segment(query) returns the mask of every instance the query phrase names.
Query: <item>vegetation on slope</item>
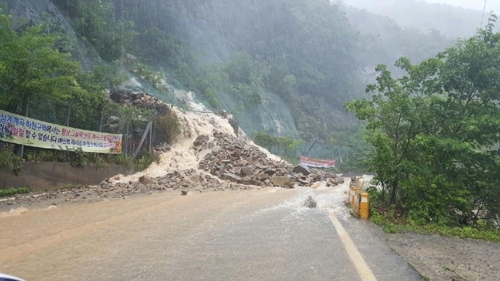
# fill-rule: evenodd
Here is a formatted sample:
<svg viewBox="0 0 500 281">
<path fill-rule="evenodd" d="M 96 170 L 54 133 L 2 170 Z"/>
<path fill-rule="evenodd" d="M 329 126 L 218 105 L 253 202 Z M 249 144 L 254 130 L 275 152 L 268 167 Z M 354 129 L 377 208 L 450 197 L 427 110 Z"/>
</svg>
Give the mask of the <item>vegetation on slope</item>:
<svg viewBox="0 0 500 281">
<path fill-rule="evenodd" d="M 435 54 L 438 50 L 447 46 L 448 42 L 435 33 L 427 35 L 415 30 L 402 30 L 393 23 L 387 23 L 386 19 L 351 8 L 345 13 L 345 7 L 326 0 L 314 0 L 272 1 L 258 0 L 243 6 L 239 1 L 220 0 L 206 1 L 178 1 L 89 0 L 77 2 L 54 0 L 55 4 L 68 15 L 79 34 L 93 44 L 102 57 L 108 61 L 119 59 L 129 52 L 156 68 L 162 67 L 186 87 L 202 95 L 215 110 L 222 106 L 219 93 L 227 93 L 239 100 L 237 108 L 232 109 L 233 113 L 256 110 L 262 101 L 262 91 L 271 91 L 284 99 L 292 114 L 302 138 L 306 140 L 320 139 L 324 141 L 346 139 L 340 136 L 357 130 L 356 121 L 345 114 L 342 106 L 345 102 L 364 96 L 360 70 L 367 66 L 392 62 L 401 54 L 421 60 Z M 230 56 L 215 64 L 199 63 L 204 54 L 194 52 L 190 45 L 190 28 L 200 23 L 209 28 L 222 46 L 229 51 Z M 383 33 L 379 39 L 377 31 L 365 29 L 378 24 L 382 26 Z M 206 46 L 207 50 L 216 46 Z"/>
<path fill-rule="evenodd" d="M 500 140 L 500 110 L 498 106 L 500 99 L 500 33 L 493 32 L 496 17 L 492 17 L 486 27 L 469 39 L 460 41 L 435 57 L 414 66 L 408 58 L 401 58 L 396 64 L 407 73 L 404 77 L 395 79 L 383 64 L 378 67 L 377 84 L 370 85 L 367 90 L 374 94 L 372 100 L 358 100 L 347 104 L 347 108 L 366 123 L 366 139 L 373 148 L 366 164 L 377 174 L 376 179 L 383 189 L 374 196 L 382 203 L 381 210 L 393 210 L 391 214 L 416 224 L 436 223 L 442 225 L 457 225 L 476 224 L 480 220 L 499 223 L 500 210 L 500 194 L 498 174 L 500 170 L 500 160 L 498 149 L 493 148 Z"/>
</svg>

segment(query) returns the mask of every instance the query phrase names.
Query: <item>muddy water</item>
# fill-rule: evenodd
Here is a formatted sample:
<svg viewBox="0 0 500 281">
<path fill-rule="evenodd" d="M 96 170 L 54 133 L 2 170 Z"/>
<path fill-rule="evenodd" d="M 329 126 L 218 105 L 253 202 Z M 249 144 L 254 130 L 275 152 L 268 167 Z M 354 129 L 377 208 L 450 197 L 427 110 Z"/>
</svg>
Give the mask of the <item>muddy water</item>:
<svg viewBox="0 0 500 281">
<path fill-rule="evenodd" d="M 139 198 L 98 203 L 75 205 L 48 210 L 31 210 L 21 215 L 0 218 L 0 272 L 7 272 L 31 280 L 62 280 L 73 274 L 79 275 L 82 268 L 90 269 L 114 253 L 122 251 L 129 247 L 134 247 L 134 236 L 139 235 L 146 235 L 145 229 L 174 234 L 198 225 L 188 220 L 203 222 L 212 214 L 217 214 L 220 210 L 245 201 L 248 196 L 253 201 L 291 196 L 291 192 L 279 192 L 271 193 L 267 190 L 243 193 L 231 192 L 192 195 L 180 198 L 176 193 L 156 195 L 155 197 Z M 169 215 L 164 217 L 165 221 L 152 220 L 158 212 L 165 212 Z"/>
<path fill-rule="evenodd" d="M 331 188 L 321 186 L 316 189 L 263 189 L 239 192 L 233 191 L 192 194 L 182 197 L 176 192 L 97 203 L 68 205 L 50 209 L 28 210 L 21 214 L 0 217 L 0 271 L 29 280 L 281 280 L 360 280 L 329 218 L 330 213 L 336 214 L 348 230 L 352 220 L 343 204 L 348 186 L 347 182 L 342 186 Z M 383 248 L 383 241 L 376 240 L 369 243 L 380 245 L 383 256 L 375 255 L 368 263 L 374 267 L 379 280 L 419 280 L 393 252 Z M 311 195 L 317 202 L 318 208 L 311 209 L 304 206 L 304 200 Z"/>
<path fill-rule="evenodd" d="M 47 209 L 29 210 L 13 215 L 0 217 L 0 271 L 19 276 L 28 280 L 69 280 L 87 280 L 81 274 L 93 268 L 99 268 L 96 278 L 108 274 L 111 281 L 130 265 L 105 264 L 120 257 L 141 253 L 159 254 L 155 248 L 141 248 L 146 240 L 156 238 L 161 246 L 163 237 L 168 240 L 168 249 L 161 252 L 165 255 L 174 255 L 183 249 L 183 245 L 200 241 L 204 233 L 227 220 L 234 219 L 232 223 L 248 221 L 268 215 L 277 210 L 293 210 L 281 219 L 282 222 L 307 219 L 308 208 L 303 207 L 304 200 L 310 195 L 314 195 L 320 209 L 342 208 L 342 187 L 332 191 L 302 189 L 298 190 L 266 189 L 252 191 L 197 194 L 182 197 L 176 192 L 172 192 L 146 197 L 95 203 L 71 205 Z"/>
</svg>

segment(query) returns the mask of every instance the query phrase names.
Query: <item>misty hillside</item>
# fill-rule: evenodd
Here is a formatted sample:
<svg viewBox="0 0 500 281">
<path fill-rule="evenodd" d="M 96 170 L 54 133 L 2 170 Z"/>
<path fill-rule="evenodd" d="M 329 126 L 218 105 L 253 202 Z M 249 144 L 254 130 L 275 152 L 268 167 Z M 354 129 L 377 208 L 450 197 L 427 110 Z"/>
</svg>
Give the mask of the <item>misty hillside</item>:
<svg viewBox="0 0 500 281">
<path fill-rule="evenodd" d="M 391 66 L 401 55 L 417 62 L 433 56 L 454 42 L 454 31 L 446 29 L 445 23 L 460 25 L 463 33 L 473 32 L 477 26 L 472 23 L 475 12 L 457 9 L 448 6 L 422 5 L 413 1 L 396 1 L 415 6 L 413 12 L 420 9 L 437 23 L 444 22 L 437 30 L 430 30 L 425 23 L 410 22 L 419 26 L 411 27 L 400 19 L 378 15 L 378 11 L 387 10 L 389 5 L 371 6 L 375 13 L 326 0 L 254 0 L 249 3 L 231 0 L 91 0 L 78 1 L 56 0 L 0 0 L 13 16 L 14 27 L 21 29 L 28 25 L 45 24 L 50 32 L 64 34 L 58 44 L 59 51 L 70 53 L 88 69 L 103 63 L 118 66 L 129 79 L 123 83 L 107 82 L 106 88 L 122 88 L 149 92 L 168 102 L 177 102 L 178 94 L 173 88 L 195 92 L 197 100 L 216 111 L 227 110 L 235 115 L 243 129 L 250 135 L 259 132 L 311 141 L 317 139 L 331 144 L 348 145 L 353 134 L 358 130 L 357 123 L 344 109 L 344 102 L 366 96 L 365 85 L 374 82 L 374 68 L 379 62 Z M 391 9 L 396 13 L 400 8 L 402 18 L 409 16 L 406 7 L 398 4 Z M 364 3 L 359 1 L 344 1 L 350 4 Z M 169 87 L 162 86 L 164 77 Z M 104 74 L 111 77 L 113 72 L 108 72 Z M 64 119 L 54 115 L 54 120 Z"/>
<path fill-rule="evenodd" d="M 372 66 L 382 63 L 388 65 L 394 72 L 399 70 L 392 66 L 398 58 L 405 56 L 409 58 L 415 63 L 417 63 L 436 55 L 436 54 L 457 41 L 452 39 L 437 31 L 423 32 L 416 28 L 399 26 L 395 21 L 388 17 L 371 13 L 366 10 L 355 8 L 347 5 L 343 7 L 352 25 L 360 32 L 364 49 L 362 61 L 366 64 Z"/>
<path fill-rule="evenodd" d="M 477 10 L 465 9 L 444 4 L 429 3 L 421 0 L 386 0 L 382 1 L 364 0 L 343 0 L 342 2 L 348 5 L 361 9 L 365 9 L 370 12 L 380 15 L 386 16 L 394 20 L 399 26 L 416 28 L 425 33 L 435 30 L 449 37 L 455 38 L 459 37 L 463 38 L 472 36 L 480 26 L 483 13 Z M 489 14 L 485 14 L 483 21 L 483 26 L 487 21 Z"/>
</svg>

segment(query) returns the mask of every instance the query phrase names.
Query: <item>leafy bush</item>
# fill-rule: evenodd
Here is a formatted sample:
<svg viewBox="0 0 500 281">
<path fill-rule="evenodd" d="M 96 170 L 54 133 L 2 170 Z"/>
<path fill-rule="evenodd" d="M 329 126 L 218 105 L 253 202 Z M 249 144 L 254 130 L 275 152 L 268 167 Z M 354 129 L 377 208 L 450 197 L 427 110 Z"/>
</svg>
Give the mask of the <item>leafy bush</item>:
<svg viewBox="0 0 500 281">
<path fill-rule="evenodd" d="M 10 188 L 8 189 L 0 189 L 0 197 L 10 196 L 18 194 L 22 194 L 29 193 L 29 189 L 27 188 Z"/>
<path fill-rule="evenodd" d="M 268 149 L 277 149 L 279 154 L 285 156 L 292 157 L 296 156 L 298 147 L 299 148 L 301 141 L 293 139 L 289 136 L 279 137 L 273 136 L 267 133 L 263 132 L 256 132 L 253 139 L 256 144 L 257 144 Z"/>
<path fill-rule="evenodd" d="M 216 92 L 213 88 L 209 87 L 204 91 L 202 93 L 204 97 L 205 97 L 209 104 L 213 109 L 219 109 L 221 105 L 220 102 L 219 98 L 217 96 Z"/>
<path fill-rule="evenodd" d="M 165 77 L 163 73 L 156 71 L 151 67 L 145 64 L 137 62 L 137 63 L 128 70 L 139 76 L 153 86 L 153 88 L 154 88 L 160 92 L 165 93 L 169 92 L 168 91 L 168 90 L 165 83 Z"/>
<path fill-rule="evenodd" d="M 8 169 L 17 175 L 22 167 L 21 162 L 21 158 L 16 155 L 13 151 L 14 151 L 13 145 L 9 145 L 0 150 L 0 168 L 6 168 Z"/>
<path fill-rule="evenodd" d="M 136 162 L 137 167 L 141 170 L 143 170 L 149 167 L 149 165 L 155 162 L 156 162 L 158 165 L 160 161 L 159 154 L 152 152 L 143 151 L 143 152 L 139 154 L 137 159 Z"/>
<path fill-rule="evenodd" d="M 163 115 L 157 117 L 154 123 L 154 132 L 158 140 L 166 142 L 169 144 L 172 144 L 174 140 L 181 132 L 181 125 L 178 116 L 173 111 L 169 111 L 167 114 Z"/>
</svg>

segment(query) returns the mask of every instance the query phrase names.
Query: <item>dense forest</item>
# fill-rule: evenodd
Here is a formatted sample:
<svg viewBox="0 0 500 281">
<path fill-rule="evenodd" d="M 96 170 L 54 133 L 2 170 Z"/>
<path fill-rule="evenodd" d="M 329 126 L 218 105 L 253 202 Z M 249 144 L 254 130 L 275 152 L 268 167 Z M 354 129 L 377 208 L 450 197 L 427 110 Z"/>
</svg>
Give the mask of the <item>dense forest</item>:
<svg viewBox="0 0 500 281">
<path fill-rule="evenodd" d="M 49 45 L 61 54 L 70 54 L 73 59 L 81 62 L 81 66 L 72 65 L 80 88 L 91 94 L 89 98 L 80 98 L 86 102 L 102 103 L 102 88 L 117 88 L 132 75 L 142 78 L 160 94 L 169 95 L 169 89 L 163 82 L 195 92 L 213 110 L 228 109 L 238 118 L 243 129 L 251 136 L 260 131 L 277 136 L 290 136 L 298 140 L 311 141 L 316 140 L 330 145 L 350 146 L 359 135 L 359 123 L 344 110 L 343 103 L 366 96 L 365 86 L 375 81 L 377 63 L 386 64 L 397 75 L 404 74 L 393 65 L 399 57 L 406 56 L 416 63 L 425 60 L 455 42 L 456 36 L 443 29 L 418 29 L 372 12 L 348 6 L 349 1 L 332 3 L 327 0 L 253 1 L 244 5 L 241 1 L 219 0 L 147 0 L 142 1 L 122 0 L 48 1 L 1 0 L 7 13 L 12 13 L 12 25 L 17 36 L 35 35 L 32 26 L 37 26 L 39 33 L 51 37 Z M 86 128 L 95 127 L 104 105 L 82 107 L 83 111 L 73 110 L 70 114 L 81 116 L 72 125 Z M 45 102 L 54 108 L 52 116 L 43 116 L 47 121 L 64 122 L 68 115 L 68 104 L 74 104 L 62 93 L 54 102 Z M 23 112 L 23 103 L 10 102 L 3 107 L 12 111 Z M 453 24 L 456 17 L 452 14 L 433 18 Z M 33 103 L 32 113 L 36 115 L 38 100 L 24 97 L 23 101 Z M 406 1 L 423 9 L 428 8 L 425 3 Z M 91 114 L 83 110 L 89 108 L 97 111 Z M 463 18 L 474 17 L 476 13 L 472 12 Z M 51 88 L 46 91 L 57 93 L 57 89 Z M 416 19 L 411 25 L 420 25 Z"/>
<path fill-rule="evenodd" d="M 382 1 L 362 0 L 342 0 L 345 4 L 350 5 L 359 9 L 366 10 L 374 14 L 388 17 L 395 21 L 398 25 L 404 28 L 413 28 L 425 33 L 435 30 L 447 37 L 452 38 L 466 38 L 472 36 L 476 33 L 476 29 L 482 24 L 483 28 L 487 23 L 488 15 L 491 11 L 487 8 L 485 16 L 482 11 L 483 6 L 481 5 L 481 11 L 461 8 L 438 3 L 430 3 L 419 0 L 386 0 Z M 475 4 L 483 4 L 473 1 L 469 1 Z M 499 31 L 499 26 L 494 28 Z M 486 7 L 496 6 L 492 4 Z M 456 4 L 460 4 L 459 0 Z"/>
</svg>

